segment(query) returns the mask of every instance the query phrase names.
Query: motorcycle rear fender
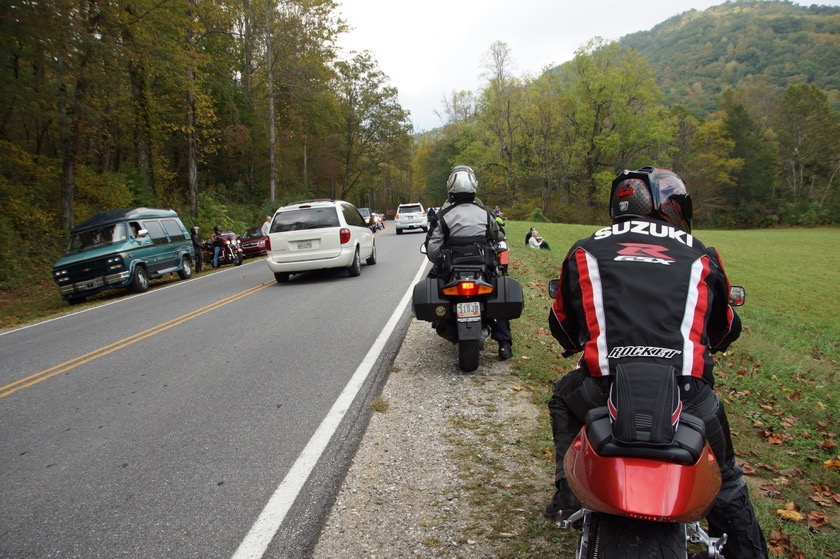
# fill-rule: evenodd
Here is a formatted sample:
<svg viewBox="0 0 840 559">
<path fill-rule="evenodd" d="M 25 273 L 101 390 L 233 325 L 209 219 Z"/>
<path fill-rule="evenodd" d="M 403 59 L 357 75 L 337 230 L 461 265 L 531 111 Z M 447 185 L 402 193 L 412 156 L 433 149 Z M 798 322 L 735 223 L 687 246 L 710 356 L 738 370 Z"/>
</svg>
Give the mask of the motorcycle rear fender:
<svg viewBox="0 0 840 559">
<path fill-rule="evenodd" d="M 458 340 L 474 340 L 482 338 L 482 321 L 472 321 L 470 322 L 457 322 L 458 336 Z"/>
<path fill-rule="evenodd" d="M 564 466 L 568 482 L 573 492 L 585 507 L 610 514 L 666 522 L 691 522 L 703 518 L 709 511 L 718 493 L 721 483 L 719 468 L 710 447 L 706 444 L 697 462 L 691 466 L 640 458 L 614 457 L 602 457 L 597 454 L 589 441 L 584 426 L 565 455 Z"/>
</svg>

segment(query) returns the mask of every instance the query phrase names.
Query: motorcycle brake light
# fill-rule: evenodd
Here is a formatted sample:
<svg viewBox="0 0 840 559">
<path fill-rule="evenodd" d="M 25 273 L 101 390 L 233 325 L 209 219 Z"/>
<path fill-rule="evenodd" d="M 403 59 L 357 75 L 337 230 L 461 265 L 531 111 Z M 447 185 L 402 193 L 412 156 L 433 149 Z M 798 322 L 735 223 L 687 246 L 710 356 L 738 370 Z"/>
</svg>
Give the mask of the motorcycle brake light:
<svg viewBox="0 0 840 559">
<path fill-rule="evenodd" d="M 340 231 L 340 244 L 345 244 L 349 242 L 351 237 L 350 229 L 346 228 L 341 228 Z"/>
<path fill-rule="evenodd" d="M 441 292 L 445 295 L 456 296 L 472 296 L 489 294 L 493 292 L 493 287 L 490 285 L 473 281 L 461 281 L 458 284 L 444 288 Z"/>
</svg>

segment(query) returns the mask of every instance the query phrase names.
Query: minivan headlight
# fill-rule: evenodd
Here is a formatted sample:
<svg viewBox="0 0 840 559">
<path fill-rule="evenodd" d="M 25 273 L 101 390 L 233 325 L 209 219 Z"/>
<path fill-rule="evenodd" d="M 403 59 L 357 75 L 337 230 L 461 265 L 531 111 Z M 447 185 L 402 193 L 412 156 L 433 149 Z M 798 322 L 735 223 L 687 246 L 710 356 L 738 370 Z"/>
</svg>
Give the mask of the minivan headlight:
<svg viewBox="0 0 840 559">
<path fill-rule="evenodd" d="M 107 259 L 106 262 L 108 270 L 116 270 L 124 268 L 124 264 L 122 256 L 115 256 Z"/>
</svg>

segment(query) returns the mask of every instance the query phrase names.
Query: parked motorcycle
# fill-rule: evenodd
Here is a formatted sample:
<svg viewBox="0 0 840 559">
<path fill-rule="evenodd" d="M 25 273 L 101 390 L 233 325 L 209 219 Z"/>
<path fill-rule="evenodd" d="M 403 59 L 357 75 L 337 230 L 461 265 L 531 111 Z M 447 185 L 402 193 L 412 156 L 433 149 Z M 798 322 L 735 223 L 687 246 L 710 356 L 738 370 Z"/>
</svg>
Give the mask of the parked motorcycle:
<svg viewBox="0 0 840 559">
<path fill-rule="evenodd" d="M 244 253 L 241 246 L 240 237 L 234 233 L 223 233 L 215 239 L 207 239 L 202 246 L 202 256 L 203 262 L 213 265 L 214 247 L 217 243 L 222 247 L 219 256 L 219 266 L 232 263 L 236 266 L 242 265 L 244 258 Z"/>
<path fill-rule="evenodd" d="M 675 369 L 645 362 L 618 366 L 607 405 L 590 410 L 584 424 L 563 460 L 569 486 L 583 507 L 557 524 L 560 529 L 581 528 L 576 559 L 613 558 L 694 558 L 723 559 L 721 552 L 727 536 L 712 537 L 699 525 L 717 498 L 721 483 L 719 467 L 707 441 L 703 420 L 682 411 Z M 729 302 L 735 306 L 743 305 L 745 294 L 743 287 L 733 286 Z M 557 279 L 549 282 L 549 295 L 554 298 L 557 288 Z"/>
<path fill-rule="evenodd" d="M 490 334 L 491 321 L 498 319 L 514 319 L 520 317 L 524 304 L 522 289 L 518 281 L 506 275 L 506 265 L 503 272 L 494 248 L 478 243 L 449 248 L 442 250 L 442 260 L 430 276 L 414 285 L 413 310 L 417 319 L 431 322 L 438 335 L 458 346 L 458 359 L 460 369 L 465 372 L 473 372 L 478 368 L 480 352 Z M 501 252 L 507 252 L 506 244 L 496 248 Z M 421 245 L 421 253 L 426 253 L 425 245 Z"/>
</svg>

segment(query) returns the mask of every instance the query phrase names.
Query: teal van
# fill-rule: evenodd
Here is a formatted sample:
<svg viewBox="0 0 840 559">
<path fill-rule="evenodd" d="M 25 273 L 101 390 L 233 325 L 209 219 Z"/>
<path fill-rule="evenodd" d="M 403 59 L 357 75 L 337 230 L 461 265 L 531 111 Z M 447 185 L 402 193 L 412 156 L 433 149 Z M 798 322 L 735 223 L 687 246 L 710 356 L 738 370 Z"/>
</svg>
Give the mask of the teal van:
<svg viewBox="0 0 840 559">
<path fill-rule="evenodd" d="M 53 278 L 62 297 L 71 304 L 82 303 L 87 296 L 106 290 L 125 287 L 137 293 L 148 290 L 150 279 L 158 278 L 170 273 L 176 273 L 183 279 L 191 278 L 194 253 L 190 236 L 175 211 L 149 208 L 111 210 L 95 215 L 72 230 L 65 253 L 53 266 Z"/>
</svg>

